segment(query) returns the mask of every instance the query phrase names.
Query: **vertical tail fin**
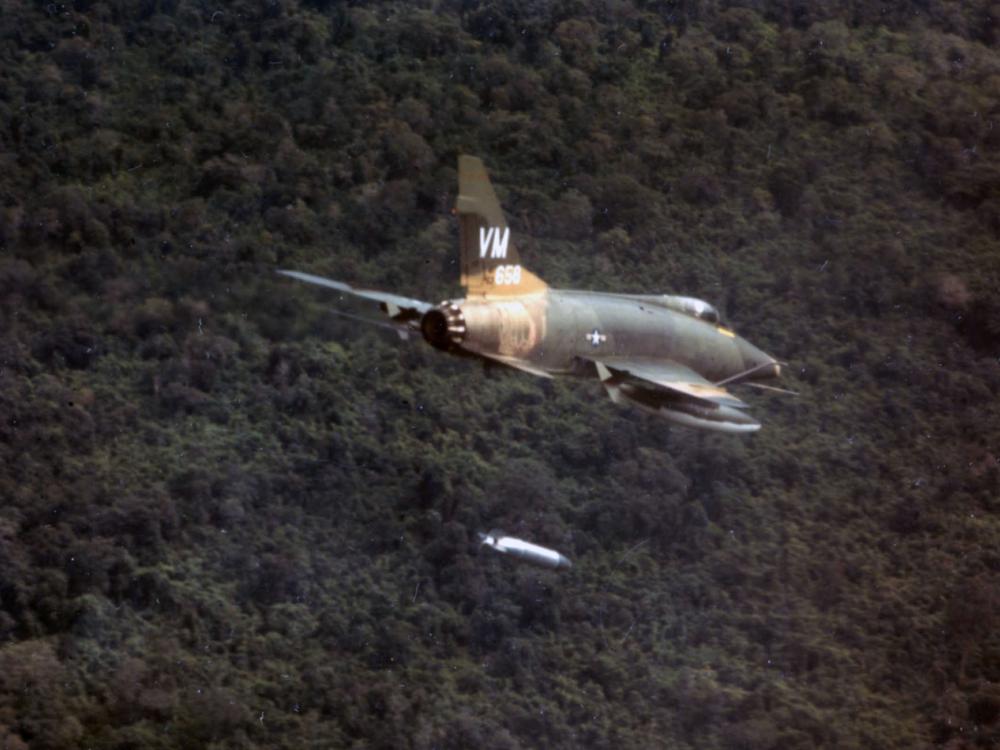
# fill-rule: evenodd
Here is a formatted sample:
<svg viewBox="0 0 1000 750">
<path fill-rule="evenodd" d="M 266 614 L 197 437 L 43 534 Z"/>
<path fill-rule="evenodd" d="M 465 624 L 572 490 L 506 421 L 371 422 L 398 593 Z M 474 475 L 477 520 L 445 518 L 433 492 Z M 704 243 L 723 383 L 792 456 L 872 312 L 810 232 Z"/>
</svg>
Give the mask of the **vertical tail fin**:
<svg viewBox="0 0 1000 750">
<path fill-rule="evenodd" d="M 542 280 L 522 266 L 515 244 L 511 242 L 510 231 L 482 161 L 474 156 L 461 155 L 458 160 L 459 192 L 456 205 L 460 226 L 461 283 L 469 296 L 515 296 L 544 290 L 548 287 Z"/>
</svg>

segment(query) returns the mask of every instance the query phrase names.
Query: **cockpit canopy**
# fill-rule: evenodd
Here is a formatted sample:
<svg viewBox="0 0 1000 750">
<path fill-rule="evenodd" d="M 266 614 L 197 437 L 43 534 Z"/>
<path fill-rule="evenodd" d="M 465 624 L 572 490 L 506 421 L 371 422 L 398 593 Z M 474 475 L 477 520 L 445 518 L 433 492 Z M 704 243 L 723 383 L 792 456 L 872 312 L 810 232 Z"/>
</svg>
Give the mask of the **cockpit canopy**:
<svg viewBox="0 0 1000 750">
<path fill-rule="evenodd" d="M 723 322 L 718 310 L 708 302 L 694 297 L 661 294 L 659 295 L 634 295 L 634 299 L 642 303 L 655 305 L 675 311 L 717 326 Z"/>
<path fill-rule="evenodd" d="M 691 297 L 670 295 L 662 295 L 663 304 L 667 307 L 705 321 L 715 325 L 719 324 L 721 317 L 718 311 L 714 306 L 703 300 Z"/>
</svg>

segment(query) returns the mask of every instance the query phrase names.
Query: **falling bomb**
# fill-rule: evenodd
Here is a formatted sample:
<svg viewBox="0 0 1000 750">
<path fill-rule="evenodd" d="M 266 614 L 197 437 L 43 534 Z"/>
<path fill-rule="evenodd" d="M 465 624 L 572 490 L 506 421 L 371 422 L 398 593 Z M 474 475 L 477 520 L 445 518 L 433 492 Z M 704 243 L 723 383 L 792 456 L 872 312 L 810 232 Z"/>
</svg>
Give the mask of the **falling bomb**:
<svg viewBox="0 0 1000 750">
<path fill-rule="evenodd" d="M 514 537 L 506 536 L 501 532 L 495 530 L 487 534 L 479 534 L 481 543 L 501 553 L 538 566 L 553 569 L 567 569 L 572 567 L 572 562 L 559 552 Z"/>
</svg>

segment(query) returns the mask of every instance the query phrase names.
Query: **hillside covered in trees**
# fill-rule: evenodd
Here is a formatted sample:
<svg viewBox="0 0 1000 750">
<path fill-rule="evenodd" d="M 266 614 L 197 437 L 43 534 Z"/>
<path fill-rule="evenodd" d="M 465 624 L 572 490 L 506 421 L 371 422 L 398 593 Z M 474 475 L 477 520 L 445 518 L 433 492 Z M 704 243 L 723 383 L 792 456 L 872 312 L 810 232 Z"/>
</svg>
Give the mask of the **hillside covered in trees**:
<svg viewBox="0 0 1000 750">
<path fill-rule="evenodd" d="M 0 24 L 0 748 L 29 748 L 722 748 L 726 749 L 1000 747 L 1000 197 L 1000 5 L 980 1 L 822 2 L 440 0 L 351 3 L 300 0 L 6 1 Z M 553 286 L 696 295 L 717 304 L 738 332 L 786 361 L 798 398 L 749 393 L 765 429 L 747 439 L 691 432 L 610 403 L 597 383 L 544 382 L 522 374 L 491 372 L 328 312 L 360 308 L 275 275 L 286 266 L 435 301 L 457 293 L 456 156 L 481 155 L 490 170 L 527 264 Z M 476 550 L 475 532 L 495 527 L 560 549 L 576 561 L 565 575 L 525 568 Z"/>
</svg>

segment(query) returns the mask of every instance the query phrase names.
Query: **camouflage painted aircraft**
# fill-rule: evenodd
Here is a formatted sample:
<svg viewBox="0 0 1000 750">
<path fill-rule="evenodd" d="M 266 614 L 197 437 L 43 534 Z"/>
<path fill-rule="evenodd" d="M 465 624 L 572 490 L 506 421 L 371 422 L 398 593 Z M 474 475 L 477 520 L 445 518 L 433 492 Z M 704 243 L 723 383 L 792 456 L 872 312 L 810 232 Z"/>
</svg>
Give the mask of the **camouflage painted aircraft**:
<svg viewBox="0 0 1000 750">
<path fill-rule="evenodd" d="M 461 284 L 467 296 L 434 304 L 386 292 L 355 288 L 344 283 L 296 271 L 282 270 L 282 274 L 378 303 L 398 332 L 419 332 L 430 345 L 449 353 L 476 358 L 548 378 L 569 376 L 598 379 L 615 403 L 630 403 L 677 424 L 730 433 L 753 432 L 761 425 L 746 413 L 747 404 L 725 388 L 740 383 L 770 389 L 757 381 L 779 377 L 780 363 L 721 324 L 719 312 L 705 301 L 685 296 L 610 293 L 552 289 L 522 264 L 507 223 L 483 165 L 477 157 L 459 157 L 459 191 L 456 208 L 460 224 Z"/>
</svg>

